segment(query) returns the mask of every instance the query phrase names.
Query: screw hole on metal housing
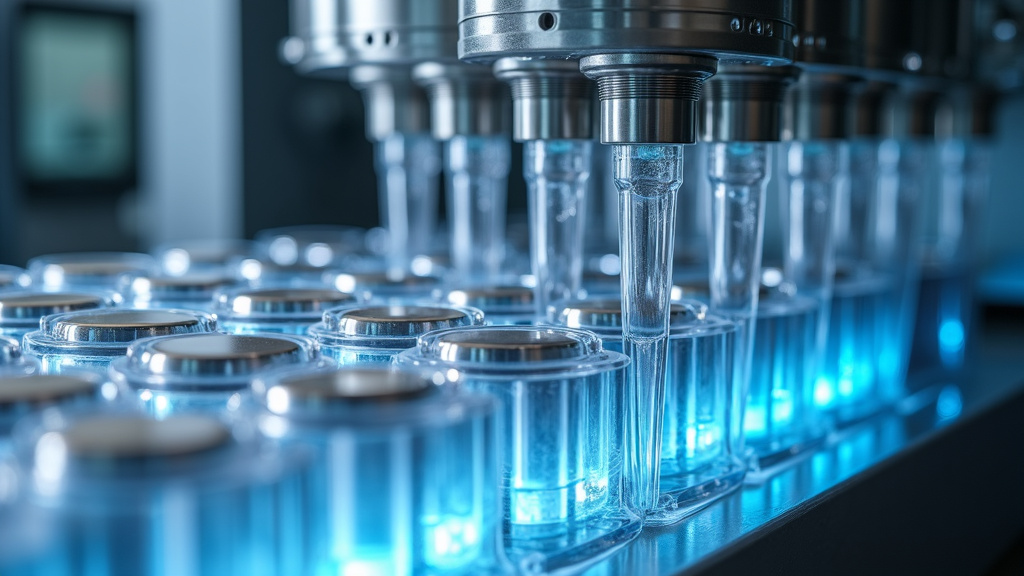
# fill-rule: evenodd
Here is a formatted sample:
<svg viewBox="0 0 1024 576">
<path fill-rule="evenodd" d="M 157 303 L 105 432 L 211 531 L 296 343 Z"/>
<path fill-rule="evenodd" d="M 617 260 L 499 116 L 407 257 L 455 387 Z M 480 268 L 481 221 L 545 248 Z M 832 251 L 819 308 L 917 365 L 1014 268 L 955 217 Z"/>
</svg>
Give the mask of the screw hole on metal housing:
<svg viewBox="0 0 1024 576">
<path fill-rule="evenodd" d="M 556 21 L 554 14 L 549 12 L 545 12 L 540 15 L 538 21 L 539 26 L 541 29 L 547 31 L 555 27 Z"/>
</svg>

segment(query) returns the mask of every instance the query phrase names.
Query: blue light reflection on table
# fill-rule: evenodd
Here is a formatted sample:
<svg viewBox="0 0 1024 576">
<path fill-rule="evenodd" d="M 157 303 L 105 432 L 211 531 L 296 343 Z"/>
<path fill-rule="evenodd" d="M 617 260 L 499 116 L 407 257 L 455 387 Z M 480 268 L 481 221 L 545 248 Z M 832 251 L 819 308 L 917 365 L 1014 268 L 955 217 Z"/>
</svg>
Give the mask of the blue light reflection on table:
<svg viewBox="0 0 1024 576">
<path fill-rule="evenodd" d="M 1024 367 L 1018 361 L 1011 364 L 1001 362 L 987 367 L 969 381 L 936 383 L 926 387 L 900 404 L 898 410 L 884 413 L 844 432 L 827 446 L 759 485 L 750 486 L 714 504 L 691 518 L 676 525 L 663 528 L 646 528 L 637 540 L 618 555 L 593 567 L 584 574 L 588 576 L 609 576 L 631 574 L 681 574 L 716 555 L 729 553 L 732 545 L 745 538 L 756 537 L 758 532 L 770 531 L 774 523 L 785 521 L 784 515 L 798 513 L 799 507 L 811 504 L 834 487 L 933 434 L 941 428 L 988 405 L 1024 385 Z"/>
</svg>

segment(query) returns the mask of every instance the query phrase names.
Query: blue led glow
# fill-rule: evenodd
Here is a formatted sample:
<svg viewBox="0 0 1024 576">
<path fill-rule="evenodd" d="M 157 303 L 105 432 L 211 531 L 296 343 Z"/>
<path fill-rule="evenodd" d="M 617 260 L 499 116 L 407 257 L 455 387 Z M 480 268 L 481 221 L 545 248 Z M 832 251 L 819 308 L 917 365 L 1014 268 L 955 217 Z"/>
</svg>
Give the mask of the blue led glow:
<svg viewBox="0 0 1024 576">
<path fill-rule="evenodd" d="M 956 418 L 960 415 L 963 406 L 961 393 L 958 387 L 953 385 L 947 385 L 940 392 L 936 404 L 936 412 L 940 420 L 948 420 Z"/>
<path fill-rule="evenodd" d="M 945 353 L 956 353 L 962 350 L 964 343 L 964 331 L 962 322 L 957 318 L 944 320 L 940 325 L 939 334 L 939 341 L 941 349 Z"/>
</svg>

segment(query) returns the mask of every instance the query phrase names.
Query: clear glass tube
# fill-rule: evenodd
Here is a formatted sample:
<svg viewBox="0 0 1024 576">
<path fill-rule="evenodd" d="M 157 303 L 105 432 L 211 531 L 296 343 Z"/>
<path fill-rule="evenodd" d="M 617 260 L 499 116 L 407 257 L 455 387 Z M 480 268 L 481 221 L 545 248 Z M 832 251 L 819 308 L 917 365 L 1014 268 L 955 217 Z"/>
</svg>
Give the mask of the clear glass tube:
<svg viewBox="0 0 1024 576">
<path fill-rule="evenodd" d="M 764 226 L 764 200 L 766 184 L 770 175 L 771 151 L 766 143 L 716 143 L 708 145 L 708 176 L 713 194 L 711 207 L 710 284 L 712 310 L 738 323 L 732 387 L 729 391 L 735 419 L 727 424 L 731 447 L 738 456 L 743 452 L 744 405 L 749 384 L 758 299 Z"/>
<path fill-rule="evenodd" d="M 527 186 L 531 237 L 531 267 L 536 282 L 534 300 L 538 318 L 543 316 L 549 303 L 558 300 L 577 297 L 581 289 L 583 258 L 583 238 L 585 215 L 585 193 L 590 175 L 592 143 L 586 140 L 535 140 L 524 143 L 523 171 Z"/>
<path fill-rule="evenodd" d="M 455 281 L 466 283 L 485 283 L 499 281 L 504 256 L 507 184 L 510 161 L 510 145 L 506 135 L 484 137 L 476 136 L 456 136 L 445 142 L 445 164 L 448 204 L 451 256 Z"/>
<path fill-rule="evenodd" d="M 378 180 L 381 222 L 388 234 L 388 248 L 386 252 L 386 264 L 389 274 L 397 276 L 408 272 L 415 257 L 427 254 L 433 244 L 437 222 L 438 198 L 438 176 L 440 169 L 440 152 L 438 143 L 428 134 L 407 134 L 395 133 L 376 143 L 375 162 Z"/>
<path fill-rule="evenodd" d="M 683 158 L 682 147 L 677 145 L 616 145 L 614 149 L 613 174 L 620 198 L 619 212 L 622 304 L 623 347 L 632 361 L 629 367 L 627 385 L 626 467 L 627 499 L 639 510 L 652 510 L 657 503 L 659 478 L 667 345 L 668 340 L 676 195 L 682 180 Z"/>
</svg>

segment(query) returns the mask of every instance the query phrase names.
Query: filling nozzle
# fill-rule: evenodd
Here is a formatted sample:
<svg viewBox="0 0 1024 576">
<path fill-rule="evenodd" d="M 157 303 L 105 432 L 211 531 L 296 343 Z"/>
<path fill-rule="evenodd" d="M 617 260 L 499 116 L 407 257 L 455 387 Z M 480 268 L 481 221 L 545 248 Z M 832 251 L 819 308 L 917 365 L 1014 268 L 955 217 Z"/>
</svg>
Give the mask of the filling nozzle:
<svg viewBox="0 0 1024 576">
<path fill-rule="evenodd" d="M 513 106 L 513 139 L 524 143 L 523 170 L 528 192 L 531 258 L 531 268 L 535 279 L 534 300 L 538 317 L 544 317 L 549 303 L 579 296 L 582 282 L 585 196 L 592 165 L 592 93 L 590 81 L 580 73 L 576 61 L 521 58 L 502 58 L 495 63 L 494 76 L 510 84 Z"/>
<path fill-rule="evenodd" d="M 402 277 L 411 271 L 417 257 L 428 255 L 434 241 L 438 200 L 438 177 L 440 170 L 440 148 L 429 132 L 429 118 L 426 94 L 411 80 L 411 66 L 375 65 L 360 65 L 352 68 L 349 77 L 351 84 L 362 93 L 366 110 L 366 131 L 368 140 L 374 143 L 381 222 L 387 233 L 386 265 L 389 276 Z"/>
<path fill-rule="evenodd" d="M 506 88 L 495 79 L 488 67 L 454 62 L 428 62 L 416 66 L 413 71 L 414 80 L 425 88 L 430 104 L 433 136 L 444 143 L 444 168 L 447 186 L 450 234 L 450 246 L 454 280 L 470 284 L 492 284 L 500 282 L 504 257 L 507 183 L 510 164 L 510 147 L 508 137 L 508 100 Z"/>
<path fill-rule="evenodd" d="M 707 176 L 711 184 L 711 240 L 709 248 L 711 305 L 714 311 L 735 321 L 738 327 L 733 385 L 731 389 L 734 419 L 729 423 L 730 445 L 738 456 L 742 456 L 744 408 L 750 377 L 760 281 L 763 237 L 765 189 L 771 172 L 772 152 L 781 136 L 783 100 L 787 90 L 797 77 L 798 70 L 790 66 L 771 67 L 747 65 L 723 65 L 705 87 L 702 135 L 708 143 Z"/>
<path fill-rule="evenodd" d="M 676 198 L 683 172 L 683 143 L 693 143 L 696 138 L 697 103 L 702 82 L 716 71 L 717 62 L 714 58 L 676 54 L 603 54 L 583 57 L 579 70 L 597 82 L 601 108 L 601 142 L 614 144 L 613 176 L 621 198 L 619 210 L 623 347 L 632 360 L 628 371 L 627 436 L 627 496 L 638 511 L 658 510 L 662 424 L 663 420 Z"/>
</svg>

